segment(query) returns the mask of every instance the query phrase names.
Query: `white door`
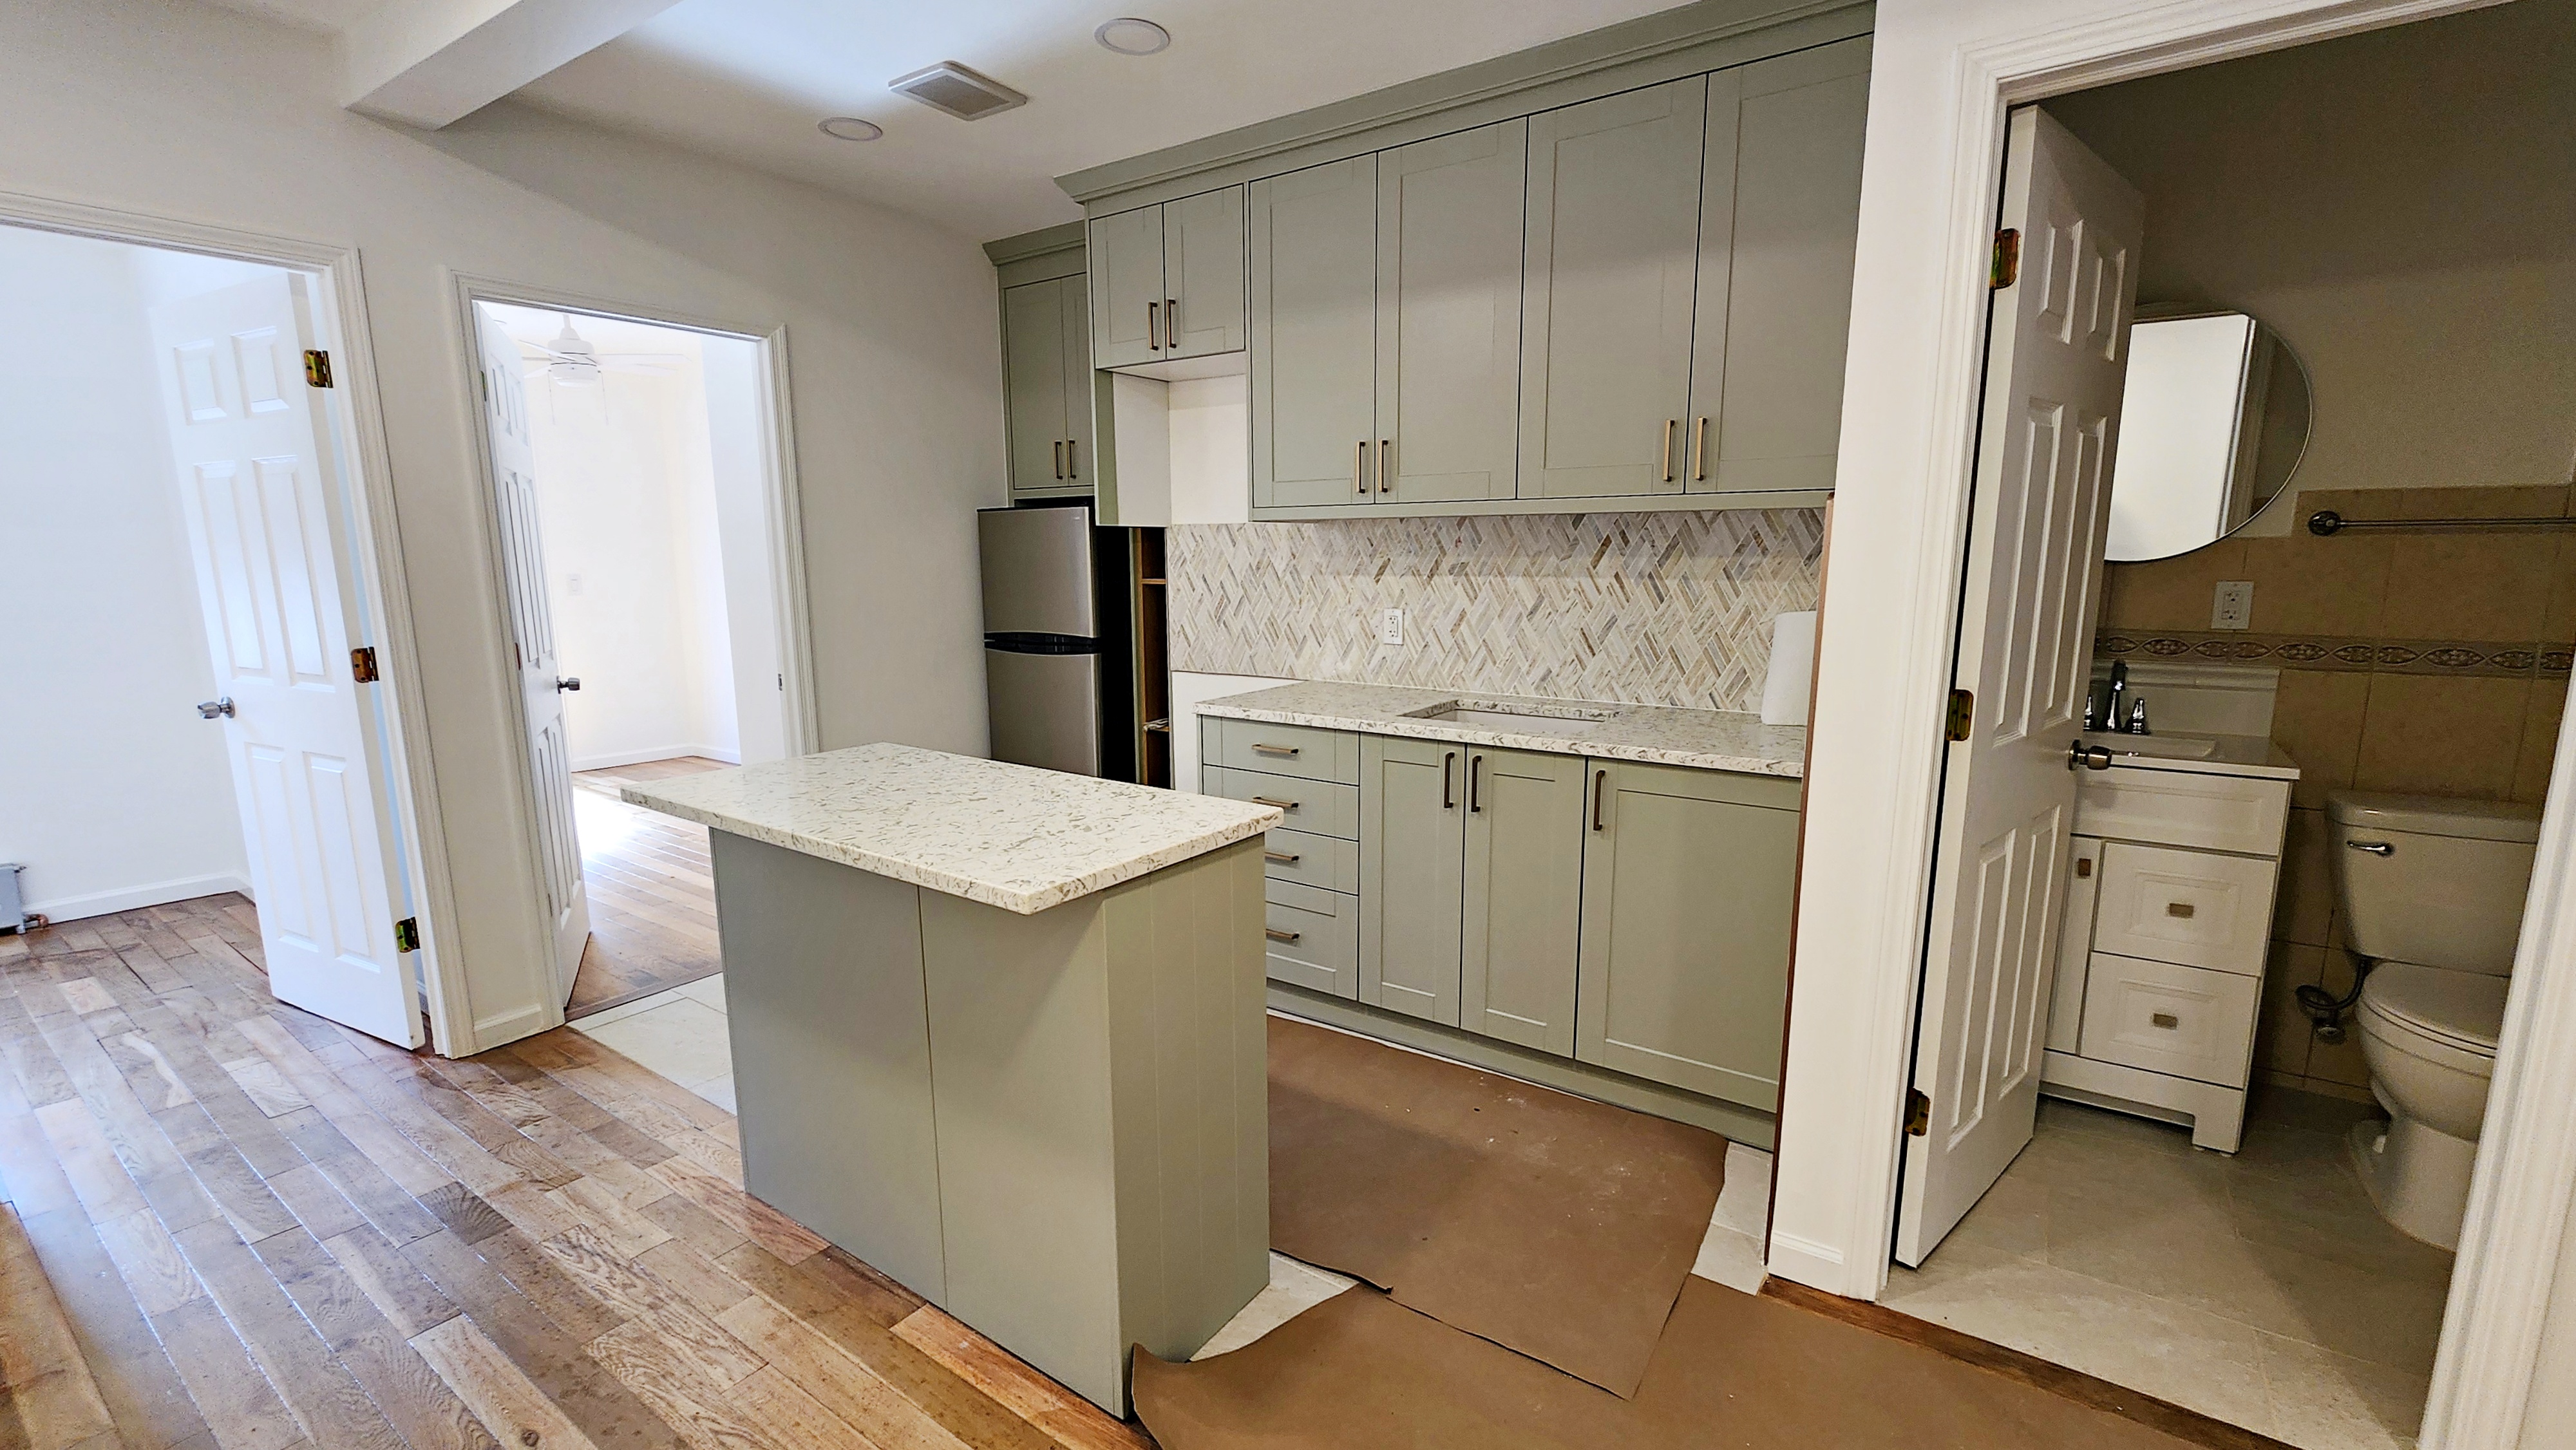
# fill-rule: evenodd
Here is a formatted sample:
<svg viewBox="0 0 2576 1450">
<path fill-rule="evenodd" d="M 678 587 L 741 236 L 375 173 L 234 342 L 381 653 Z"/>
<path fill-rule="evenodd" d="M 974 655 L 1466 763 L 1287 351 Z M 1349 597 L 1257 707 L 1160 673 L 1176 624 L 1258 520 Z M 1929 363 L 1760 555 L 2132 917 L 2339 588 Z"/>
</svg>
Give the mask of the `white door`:
<svg viewBox="0 0 2576 1450">
<path fill-rule="evenodd" d="M 2077 787 L 2076 758 L 2098 598 L 2143 209 L 2141 195 L 2048 116 L 2026 107 L 2011 117 L 2001 226 L 2019 234 L 2018 280 L 1995 291 L 1955 686 L 1974 693 L 1968 737 L 1949 748 L 1913 1086 L 1930 1102 L 1925 1132 L 1907 1139 L 1896 1258 L 1917 1265 L 2011 1163 L 2033 1133 L 2045 1017 Z"/>
<path fill-rule="evenodd" d="M 396 920 L 408 912 L 376 759 L 372 686 L 355 679 L 348 601 L 356 597 L 356 577 L 341 556 L 348 535 L 320 392 L 303 375 L 310 330 L 303 277 L 280 273 L 157 308 L 152 325 L 186 523 L 218 690 L 207 711 L 223 731 L 243 824 L 270 988 L 278 999 L 401 1046 L 424 1040 L 411 959 L 396 947 Z"/>
<path fill-rule="evenodd" d="M 477 310 L 481 370 L 514 651 L 524 705 L 539 861 L 548 919 L 552 928 L 557 1001 L 568 1000 L 590 932 L 586 889 L 575 822 L 562 692 L 578 683 L 561 675 L 551 617 L 537 503 L 522 354 L 518 346 L 494 320 Z"/>
</svg>

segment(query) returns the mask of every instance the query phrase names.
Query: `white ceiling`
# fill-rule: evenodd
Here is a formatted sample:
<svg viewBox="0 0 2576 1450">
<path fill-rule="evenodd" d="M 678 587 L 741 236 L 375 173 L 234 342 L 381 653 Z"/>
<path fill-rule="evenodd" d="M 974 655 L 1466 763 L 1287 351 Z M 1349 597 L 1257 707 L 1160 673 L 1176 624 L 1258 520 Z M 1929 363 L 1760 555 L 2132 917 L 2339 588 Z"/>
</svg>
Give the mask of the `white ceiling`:
<svg viewBox="0 0 2576 1450">
<path fill-rule="evenodd" d="M 1094 0 L 951 0 L 685 0 L 517 94 L 551 110 L 901 209 L 982 241 L 1073 219 L 1080 212 L 1052 183 L 1053 176 L 1223 131 L 1666 9 L 1673 0 L 1204 0 Z M 979 121 L 964 123 L 885 90 L 886 80 L 942 60 L 955 60 L 1031 95 L 1029 105 Z M 1101 49 L 1091 36 L 1102 20 L 1137 13 L 1170 29 L 1174 43 L 1154 57 L 1132 58 Z M 884 126 L 884 139 L 856 144 L 819 135 L 818 120 L 852 114 Z M 229 0 L 317 12 L 348 8 L 351 0 Z"/>
</svg>

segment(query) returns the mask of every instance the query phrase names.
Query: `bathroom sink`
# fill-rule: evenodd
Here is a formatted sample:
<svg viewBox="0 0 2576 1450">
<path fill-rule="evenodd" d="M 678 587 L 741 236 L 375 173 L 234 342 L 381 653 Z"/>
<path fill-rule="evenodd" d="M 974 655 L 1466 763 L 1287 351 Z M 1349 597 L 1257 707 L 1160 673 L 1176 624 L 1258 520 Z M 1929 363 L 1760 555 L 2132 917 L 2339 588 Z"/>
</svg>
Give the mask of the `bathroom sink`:
<svg viewBox="0 0 2576 1450">
<path fill-rule="evenodd" d="M 2136 735 L 2112 732 L 2085 732 L 2085 744 L 2102 746 L 2116 755 L 2179 759 L 2206 759 L 2214 753 L 2217 742 L 2208 738 L 2183 735 Z"/>
<path fill-rule="evenodd" d="M 1613 716 L 1613 710 L 1569 704 L 1543 705 L 1455 699 L 1407 713 L 1408 717 L 1471 728 L 1525 734 L 1579 736 Z"/>
</svg>

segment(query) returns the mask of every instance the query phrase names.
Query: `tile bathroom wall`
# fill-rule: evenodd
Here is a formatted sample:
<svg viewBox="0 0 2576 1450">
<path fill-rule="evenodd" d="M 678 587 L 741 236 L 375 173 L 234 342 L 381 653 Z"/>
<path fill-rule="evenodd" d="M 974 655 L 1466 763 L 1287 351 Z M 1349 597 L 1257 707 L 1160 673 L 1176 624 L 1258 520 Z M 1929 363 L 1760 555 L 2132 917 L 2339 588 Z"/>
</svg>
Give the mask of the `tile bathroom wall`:
<svg viewBox="0 0 2576 1450">
<path fill-rule="evenodd" d="M 2335 910 L 2323 809 L 2326 791 L 2345 788 L 2539 803 L 2546 789 L 2576 650 L 2576 531 L 2354 532 L 2320 538 L 2301 528 L 2284 537 L 2232 539 L 2169 561 L 2109 566 L 2098 650 L 2109 657 L 2212 659 L 2280 668 L 2273 738 L 2299 763 L 2256 1060 L 2269 1082 L 2347 1096 L 2367 1095 L 2358 1037 L 2334 1046 L 2315 1041 L 2291 994 L 2304 982 L 2348 992 L 2353 969 Z M 2330 508 L 2350 519 L 2568 517 L 2570 489 L 2553 487 L 2311 490 L 2296 500 L 2302 514 Z M 2251 631 L 2209 631 L 2214 585 L 2225 579 L 2255 583 Z"/>
<path fill-rule="evenodd" d="M 1332 680 L 1742 711 L 1758 709 L 1775 615 L 1815 608 L 1823 531 L 1821 510 L 1800 509 L 1179 525 L 1168 530 L 1173 667 L 1182 671 Z M 1380 614 L 1392 606 L 1407 611 L 1403 645 L 1379 643 Z"/>
</svg>

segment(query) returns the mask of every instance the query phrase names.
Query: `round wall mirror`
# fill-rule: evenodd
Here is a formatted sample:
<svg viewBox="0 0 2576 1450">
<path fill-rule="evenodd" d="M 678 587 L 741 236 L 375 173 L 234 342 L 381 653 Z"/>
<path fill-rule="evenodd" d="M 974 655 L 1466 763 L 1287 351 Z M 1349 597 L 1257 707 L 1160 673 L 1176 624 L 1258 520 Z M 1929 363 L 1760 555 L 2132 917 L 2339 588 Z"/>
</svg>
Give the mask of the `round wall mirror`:
<svg viewBox="0 0 2576 1450">
<path fill-rule="evenodd" d="M 2133 324 L 2105 555 L 2111 563 L 2164 559 L 2208 545 L 2244 526 L 2283 493 L 2309 443 L 2312 409 L 2310 382 L 2301 359 L 2273 330 L 2241 311 L 2143 317 Z"/>
</svg>

